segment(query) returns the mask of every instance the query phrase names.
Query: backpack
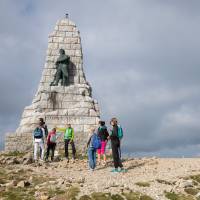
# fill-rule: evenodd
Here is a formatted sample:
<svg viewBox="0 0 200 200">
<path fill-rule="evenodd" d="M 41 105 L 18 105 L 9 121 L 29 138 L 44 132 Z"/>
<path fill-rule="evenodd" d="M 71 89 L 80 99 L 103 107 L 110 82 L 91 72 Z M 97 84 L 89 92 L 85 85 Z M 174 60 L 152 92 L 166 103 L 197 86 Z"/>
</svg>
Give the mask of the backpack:
<svg viewBox="0 0 200 200">
<path fill-rule="evenodd" d="M 123 130 L 121 126 L 119 124 L 118 127 L 118 138 L 121 139 L 123 138 Z"/>
<path fill-rule="evenodd" d="M 98 149 L 101 148 L 101 141 L 98 135 L 95 133 L 92 137 L 92 146 L 94 149 Z"/>
<path fill-rule="evenodd" d="M 34 138 L 40 139 L 38 138 L 43 138 L 43 133 L 42 129 L 37 127 L 34 131 Z"/>
<path fill-rule="evenodd" d="M 50 142 L 52 143 L 56 143 L 57 138 L 56 135 L 57 134 L 52 134 L 50 137 Z"/>
</svg>

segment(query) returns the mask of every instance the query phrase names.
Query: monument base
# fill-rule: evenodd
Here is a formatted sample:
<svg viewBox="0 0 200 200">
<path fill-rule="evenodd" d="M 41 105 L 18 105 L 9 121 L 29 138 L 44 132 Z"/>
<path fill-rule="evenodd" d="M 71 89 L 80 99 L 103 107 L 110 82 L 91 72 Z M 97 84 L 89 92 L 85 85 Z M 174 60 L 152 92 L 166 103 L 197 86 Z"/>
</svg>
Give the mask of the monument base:
<svg viewBox="0 0 200 200">
<path fill-rule="evenodd" d="M 27 151 L 33 148 L 33 137 L 32 139 L 33 132 L 38 123 L 39 118 L 43 118 L 48 126 L 49 131 L 55 127 L 66 127 L 68 123 L 74 128 L 75 136 L 75 143 L 78 149 L 81 150 L 86 146 L 88 135 L 90 131 L 91 126 L 97 126 L 99 121 L 99 110 L 97 102 L 90 97 L 90 87 L 86 84 L 78 84 L 65 87 L 55 86 L 51 86 L 50 92 L 38 91 L 38 93 L 33 101 L 32 105 L 25 108 L 22 115 L 22 119 L 20 125 L 14 134 L 12 133 L 6 135 L 5 147 L 5 151 Z M 58 140 L 57 148 L 62 149 L 64 148 L 63 139 L 63 134 L 61 134 Z"/>
</svg>

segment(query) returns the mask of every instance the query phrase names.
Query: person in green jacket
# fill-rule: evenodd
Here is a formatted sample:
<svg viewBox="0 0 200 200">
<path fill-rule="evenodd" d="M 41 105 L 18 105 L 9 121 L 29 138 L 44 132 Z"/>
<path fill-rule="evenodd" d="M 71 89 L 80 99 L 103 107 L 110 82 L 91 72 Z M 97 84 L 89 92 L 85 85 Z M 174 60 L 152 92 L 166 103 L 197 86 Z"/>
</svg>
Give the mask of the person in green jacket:
<svg viewBox="0 0 200 200">
<path fill-rule="evenodd" d="M 67 128 L 63 129 L 65 128 L 58 128 L 58 131 L 63 131 L 64 133 L 64 138 L 65 152 L 65 156 L 67 160 L 68 163 L 69 161 L 69 156 L 68 147 L 70 143 L 72 147 L 72 155 L 73 161 L 75 161 L 76 147 L 75 149 L 74 138 L 74 130 L 71 126 L 71 124 L 69 124 L 68 123 Z"/>
</svg>

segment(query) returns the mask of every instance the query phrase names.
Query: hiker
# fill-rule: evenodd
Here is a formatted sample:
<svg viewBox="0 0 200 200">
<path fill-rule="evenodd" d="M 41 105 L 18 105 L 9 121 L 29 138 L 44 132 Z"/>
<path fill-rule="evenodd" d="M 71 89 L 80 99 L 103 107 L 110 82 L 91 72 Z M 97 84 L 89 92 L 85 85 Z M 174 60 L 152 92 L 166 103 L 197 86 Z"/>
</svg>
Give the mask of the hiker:
<svg viewBox="0 0 200 200">
<path fill-rule="evenodd" d="M 88 153 L 89 167 L 91 171 L 95 171 L 94 170 L 96 166 L 96 152 L 99 147 L 100 147 L 101 143 L 101 141 L 96 132 L 95 128 L 92 128 L 91 131 L 91 135 L 90 133 L 89 138 L 87 144 Z"/>
<path fill-rule="evenodd" d="M 48 159 L 50 151 L 51 151 L 51 161 L 53 161 L 55 148 L 56 148 L 56 142 L 57 138 L 56 133 L 56 128 L 53 128 L 51 132 L 50 131 L 47 137 L 47 148 L 46 159 L 44 160 L 48 161 Z"/>
<path fill-rule="evenodd" d="M 43 161 L 44 157 L 44 147 L 45 135 L 45 131 L 43 127 L 43 124 L 40 122 L 35 130 L 34 129 L 33 135 L 34 151 L 34 158 L 35 162 L 37 160 L 37 156 L 38 146 L 40 147 L 41 151 L 40 160 Z"/>
<path fill-rule="evenodd" d="M 57 128 L 58 131 L 64 132 L 64 138 L 65 152 L 65 156 L 67 160 L 68 163 L 69 161 L 69 156 L 68 147 L 70 143 L 72 147 L 72 156 L 73 162 L 75 161 L 76 147 L 75 149 L 74 138 L 74 130 L 71 126 L 71 124 L 69 124 L 68 123 L 67 128 Z"/>
<path fill-rule="evenodd" d="M 43 118 L 39 118 L 39 122 L 41 122 L 43 129 L 44 127 L 45 133 L 46 139 L 48 135 L 48 129 L 46 123 L 45 123 Z"/>
<path fill-rule="evenodd" d="M 112 118 L 110 122 L 110 123 L 112 127 L 111 133 L 109 137 L 111 141 L 112 154 L 114 163 L 114 170 L 113 168 L 112 172 L 119 172 L 124 171 L 123 166 L 121 160 L 121 158 L 120 141 L 121 140 L 123 136 L 123 132 L 121 126 L 119 126 L 116 118 Z"/>
<path fill-rule="evenodd" d="M 106 128 L 105 123 L 104 121 L 99 121 L 99 125 L 100 125 L 98 129 L 98 133 L 97 133 L 101 141 L 101 148 L 97 149 L 98 159 L 98 163 L 101 164 L 101 155 L 103 155 L 103 161 L 104 163 L 102 164 L 106 165 L 106 155 L 105 151 L 108 140 L 109 134 L 107 130 L 107 126 Z"/>
<path fill-rule="evenodd" d="M 46 124 L 45 123 L 43 118 L 39 118 L 39 123 L 41 123 L 41 124 L 44 129 L 45 133 L 45 137 L 47 138 L 48 134 L 48 129 Z M 42 151 L 41 147 L 40 150 L 40 156 L 41 158 Z"/>
</svg>

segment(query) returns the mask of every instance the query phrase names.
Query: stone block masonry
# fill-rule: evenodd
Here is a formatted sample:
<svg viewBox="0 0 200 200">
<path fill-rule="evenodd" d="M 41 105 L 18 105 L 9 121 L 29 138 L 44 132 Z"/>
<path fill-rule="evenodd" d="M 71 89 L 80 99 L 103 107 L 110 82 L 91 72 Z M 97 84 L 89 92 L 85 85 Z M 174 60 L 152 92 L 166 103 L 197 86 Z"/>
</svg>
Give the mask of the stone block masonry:
<svg viewBox="0 0 200 200">
<path fill-rule="evenodd" d="M 92 89 L 86 78 L 83 68 L 83 57 L 80 33 L 74 23 L 66 17 L 57 22 L 53 32 L 48 36 L 48 45 L 44 67 L 37 91 L 31 105 L 26 107 L 24 109 L 20 123 L 15 133 L 9 133 L 6 135 L 5 148 L 6 151 L 29 151 L 32 147 L 32 134 L 37 124 L 40 117 L 44 118 L 50 131 L 54 127 L 65 127 L 69 122 L 75 130 L 75 145 L 81 150 L 85 145 L 91 126 L 97 126 L 100 116 L 100 110 L 97 101 L 92 98 Z M 70 57 L 71 63 L 69 67 L 69 86 L 50 86 L 50 83 L 53 81 L 56 70 L 55 63 L 59 55 L 60 48 L 64 49 L 66 54 Z M 58 148 L 63 148 L 63 136 L 59 140 Z"/>
</svg>

